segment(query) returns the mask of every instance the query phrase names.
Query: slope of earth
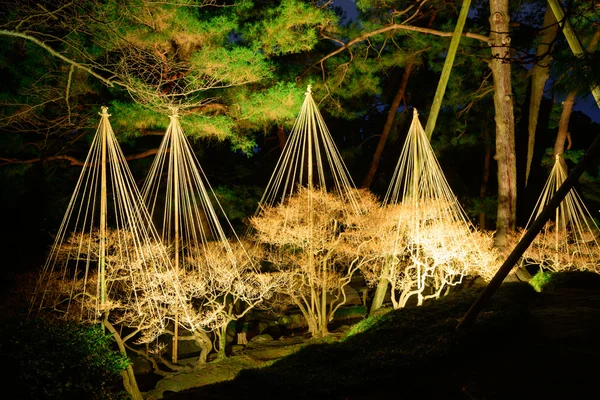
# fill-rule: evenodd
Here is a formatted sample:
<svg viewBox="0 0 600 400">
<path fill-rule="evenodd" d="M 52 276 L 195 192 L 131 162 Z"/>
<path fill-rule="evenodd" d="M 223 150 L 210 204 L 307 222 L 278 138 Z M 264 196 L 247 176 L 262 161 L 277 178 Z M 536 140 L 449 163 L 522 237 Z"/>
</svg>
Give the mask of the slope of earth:
<svg viewBox="0 0 600 400">
<path fill-rule="evenodd" d="M 537 399 L 594 398 L 600 391 L 597 362 L 600 347 L 600 275 L 584 273 L 561 274 L 556 282 L 537 294 L 530 285 L 522 283 L 504 284 L 481 314 L 473 328 L 456 332 L 455 326 L 477 296 L 481 288 L 460 291 L 422 307 L 398 310 L 356 326 L 344 340 L 336 343 L 310 345 L 266 367 L 242 370 L 234 380 L 203 386 L 164 395 L 170 399 L 254 399 L 258 398 L 287 399 L 382 399 L 390 396 L 406 398 L 475 399 Z"/>
</svg>

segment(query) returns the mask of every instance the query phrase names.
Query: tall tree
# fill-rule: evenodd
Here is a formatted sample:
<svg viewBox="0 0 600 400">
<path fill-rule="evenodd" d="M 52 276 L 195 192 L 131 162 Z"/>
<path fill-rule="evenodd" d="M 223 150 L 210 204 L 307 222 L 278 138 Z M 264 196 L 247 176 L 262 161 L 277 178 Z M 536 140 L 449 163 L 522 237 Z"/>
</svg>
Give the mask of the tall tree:
<svg viewBox="0 0 600 400">
<path fill-rule="evenodd" d="M 495 157 L 498 168 L 498 197 L 497 230 L 495 241 L 496 246 L 502 250 L 506 250 L 508 243 L 508 235 L 516 228 L 516 204 L 517 198 L 515 136 L 515 126 L 510 57 L 510 29 L 509 0 L 490 0 L 490 36 L 492 59 L 489 64 L 493 73 L 494 89 L 494 102 L 496 129 L 496 152 Z"/>
<path fill-rule="evenodd" d="M 532 69 L 531 86 L 531 92 L 529 108 L 528 127 L 528 142 L 525 181 L 526 186 L 528 180 L 534 153 L 535 139 L 536 132 L 540 107 L 546 83 L 550 75 L 550 64 L 552 60 L 551 52 L 558 30 L 558 25 L 555 17 L 550 7 L 547 7 L 544 16 L 543 26 L 540 30 L 536 52 L 535 64 Z"/>
</svg>

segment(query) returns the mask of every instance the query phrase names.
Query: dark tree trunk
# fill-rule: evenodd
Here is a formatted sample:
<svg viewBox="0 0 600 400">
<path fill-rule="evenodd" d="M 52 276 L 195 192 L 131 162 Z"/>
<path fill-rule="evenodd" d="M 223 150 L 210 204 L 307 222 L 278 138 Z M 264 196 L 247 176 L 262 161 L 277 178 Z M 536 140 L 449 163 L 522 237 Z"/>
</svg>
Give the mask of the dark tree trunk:
<svg viewBox="0 0 600 400">
<path fill-rule="evenodd" d="M 554 148 L 554 156 L 561 155 L 564 153 L 565 147 L 565 143 L 569 135 L 569 122 L 573 107 L 576 94 L 576 92 L 572 91 L 567 95 L 566 99 L 562 102 L 563 107 L 560 118 L 559 123 L 557 137 L 555 141 Z M 567 171 L 567 166 L 564 157 L 560 157 L 560 162 L 566 173 Z"/>
<path fill-rule="evenodd" d="M 557 136 L 554 147 L 554 156 L 564 154 L 565 148 L 565 143 L 568 139 L 569 143 L 567 149 L 571 148 L 571 139 L 569 129 L 570 116 L 571 116 L 575 98 L 578 93 L 575 91 L 571 91 L 562 103 L 563 107 L 559 123 Z M 594 51 L 600 41 L 600 28 L 597 28 L 588 45 L 587 50 L 588 53 Z M 560 160 L 562 166 L 567 172 L 567 166 L 563 156 Z"/>
<path fill-rule="evenodd" d="M 505 251 L 508 244 L 508 236 L 516 227 L 516 203 L 517 199 L 516 182 L 515 126 L 512 88 L 511 83 L 510 46 L 509 25 L 509 0 L 490 0 L 490 22 L 491 30 L 490 37 L 492 57 L 490 64 L 493 73 L 494 85 L 494 100 L 496 131 L 496 152 L 495 157 L 498 167 L 498 206 L 495 244 L 501 251 Z"/>
<path fill-rule="evenodd" d="M 361 188 L 369 188 L 372 183 L 380 161 L 383 150 L 393 124 L 394 119 L 398 108 L 405 94 L 407 83 L 413 67 L 413 64 L 408 64 L 405 69 L 397 92 L 390 106 L 386 120 L 375 151 L 373 157 L 369 170 L 362 183 Z"/>
<path fill-rule="evenodd" d="M 281 125 L 280 124 L 277 128 L 277 135 L 280 149 L 282 152 L 284 148 L 287 141 L 287 135 L 283 126 Z"/>
<path fill-rule="evenodd" d="M 125 370 L 121 372 L 124 387 L 133 400 L 142 400 L 143 398 L 139 389 L 134 373 L 131 363 Z M 119 333 L 114 327 L 108 320 L 108 313 L 103 321 L 103 325 L 112 333 L 115 340 L 120 351 L 123 355 L 127 356 L 125 345 Z"/>
<path fill-rule="evenodd" d="M 532 82 L 529 108 L 528 127 L 528 145 L 526 166 L 525 185 L 527 184 L 533 158 L 535 139 L 540 107 L 544 91 L 545 85 L 549 77 L 549 65 L 552 60 L 551 52 L 553 43 L 556 38 L 558 30 L 558 25 L 555 17 L 550 7 L 547 7 L 544 17 L 542 29 L 539 35 L 539 42 L 536 51 L 536 62 L 533 67 L 532 72 Z"/>
</svg>

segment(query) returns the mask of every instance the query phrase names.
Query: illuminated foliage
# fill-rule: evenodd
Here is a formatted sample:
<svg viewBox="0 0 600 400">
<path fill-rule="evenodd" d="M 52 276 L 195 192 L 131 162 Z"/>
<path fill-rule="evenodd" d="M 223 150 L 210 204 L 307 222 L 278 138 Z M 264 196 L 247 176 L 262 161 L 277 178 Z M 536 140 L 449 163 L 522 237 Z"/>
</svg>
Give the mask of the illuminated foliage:
<svg viewBox="0 0 600 400">
<path fill-rule="evenodd" d="M 410 204 L 394 204 L 385 206 L 370 215 L 368 229 L 373 236 L 371 252 L 379 252 L 379 261 L 366 264 L 361 269 L 366 280 L 373 287 L 383 278 L 391 285 L 391 300 L 394 308 L 404 308 L 412 297 L 416 297 L 416 303 L 420 305 L 429 298 L 437 298 L 452 286 L 462 283 L 463 279 L 468 276 L 482 276 L 487 279 L 493 276 L 497 262 L 497 255 L 491 250 L 493 239 L 491 234 L 477 231 L 471 232 L 460 222 L 447 220 L 445 213 L 450 206 L 436 201 L 421 201 L 417 207 Z"/>
<path fill-rule="evenodd" d="M 255 232 L 255 239 L 265 246 L 264 260 L 286 277 L 281 286 L 274 288 L 282 296 L 279 300 L 298 307 L 307 321 L 310 333 L 314 336 L 321 336 L 327 333 L 327 325 L 331 320 L 335 311 L 346 302 L 345 286 L 349 284 L 353 274 L 364 264 L 371 260 L 372 254 L 362 251 L 369 241 L 361 229 L 365 219 L 371 218 L 368 213 L 356 214 L 349 211 L 350 207 L 347 200 L 335 193 L 328 193 L 322 190 L 300 188 L 298 192 L 279 205 L 265 206 L 261 213 L 251 219 L 250 223 Z M 362 201 L 361 206 L 364 210 L 372 211 L 378 207 L 376 198 L 363 191 L 359 196 Z"/>
</svg>

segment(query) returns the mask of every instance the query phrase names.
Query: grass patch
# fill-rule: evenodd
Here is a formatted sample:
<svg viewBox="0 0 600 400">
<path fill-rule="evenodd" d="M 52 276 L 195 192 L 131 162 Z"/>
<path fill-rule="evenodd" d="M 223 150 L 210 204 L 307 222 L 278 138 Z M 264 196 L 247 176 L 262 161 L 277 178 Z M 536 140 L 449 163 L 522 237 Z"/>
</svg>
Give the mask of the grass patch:
<svg viewBox="0 0 600 400">
<path fill-rule="evenodd" d="M 344 320 L 362 318 L 366 316 L 367 310 L 366 306 L 362 305 L 358 305 L 356 306 L 350 306 L 342 307 L 336 310 L 334 314 L 334 320 Z"/>
<path fill-rule="evenodd" d="M 596 273 L 588 271 L 576 271 L 560 272 L 540 271 L 534 275 L 530 281 L 530 283 L 537 292 L 548 292 L 563 288 L 588 289 L 600 289 L 600 275 Z"/>
</svg>

